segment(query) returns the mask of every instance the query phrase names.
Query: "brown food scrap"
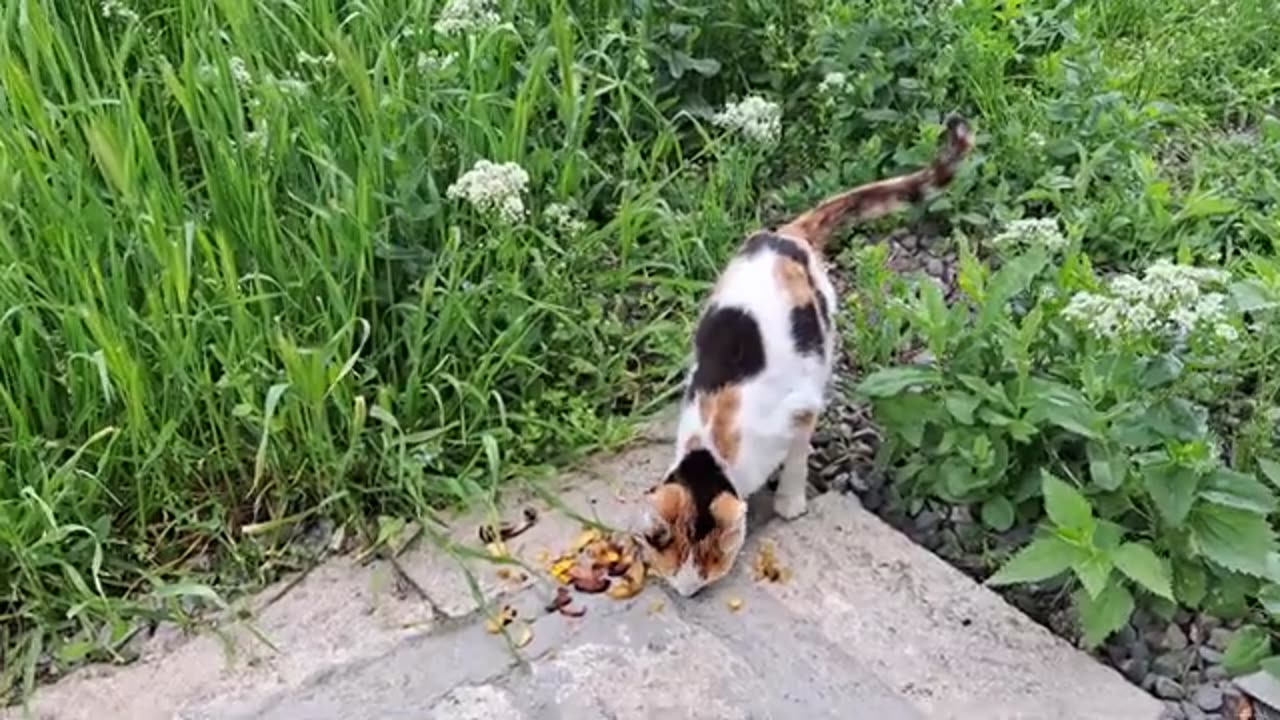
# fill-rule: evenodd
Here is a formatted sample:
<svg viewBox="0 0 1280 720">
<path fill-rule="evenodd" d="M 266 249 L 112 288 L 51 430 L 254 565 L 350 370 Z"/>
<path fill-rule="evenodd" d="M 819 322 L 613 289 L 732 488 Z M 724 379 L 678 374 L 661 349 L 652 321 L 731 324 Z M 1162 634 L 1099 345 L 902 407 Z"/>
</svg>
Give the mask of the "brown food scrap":
<svg viewBox="0 0 1280 720">
<path fill-rule="evenodd" d="M 595 529 L 589 529 L 582 532 L 575 541 L 572 546 L 572 552 L 577 553 L 581 551 L 585 548 L 601 539 L 601 533 Z"/>
<path fill-rule="evenodd" d="M 562 586 L 557 588 L 554 598 L 549 602 L 545 608 L 547 612 L 556 612 L 572 603 L 572 599 L 567 588 Z"/>
<path fill-rule="evenodd" d="M 514 642 L 516 648 L 523 648 L 530 644 L 533 639 L 533 635 L 532 626 L 526 622 L 522 627 Z"/>
<path fill-rule="evenodd" d="M 737 612 L 741 610 L 743 606 L 743 601 L 739 598 L 734 597 L 730 599 L 727 604 L 729 609 L 733 612 Z"/>
<path fill-rule="evenodd" d="M 572 574 L 576 567 L 576 560 L 572 557 L 560 557 L 552 566 L 550 570 L 551 575 L 560 583 L 566 585 L 573 581 Z"/>
<path fill-rule="evenodd" d="M 790 570 L 779 565 L 776 556 L 776 546 L 771 542 L 765 542 L 754 561 L 754 576 L 757 581 L 777 582 L 786 582 L 790 577 Z"/>
<path fill-rule="evenodd" d="M 645 582 L 645 568 L 642 562 L 632 562 L 622 577 L 618 578 L 608 592 L 609 596 L 618 600 L 625 600 L 634 597 L 643 589 Z"/>
<path fill-rule="evenodd" d="M 498 634 L 515 620 L 517 616 L 517 612 L 514 607 L 508 605 L 504 605 L 495 616 L 488 619 L 486 623 L 486 631 L 491 634 Z"/>
<path fill-rule="evenodd" d="M 567 606 L 560 608 L 560 613 L 568 617 L 579 618 L 584 616 L 586 612 L 586 608 L 574 608 Z"/>
<path fill-rule="evenodd" d="M 600 570 L 575 566 L 569 572 L 573 587 L 580 592 L 593 594 L 605 591 L 610 585 L 609 579 Z"/>
<path fill-rule="evenodd" d="M 532 528 L 536 523 L 538 516 L 537 511 L 531 507 L 527 507 L 523 512 L 523 519 L 521 523 L 503 522 L 496 526 L 489 524 L 481 525 L 478 529 L 479 539 L 488 546 L 503 540 L 508 540 L 516 537 Z"/>
</svg>

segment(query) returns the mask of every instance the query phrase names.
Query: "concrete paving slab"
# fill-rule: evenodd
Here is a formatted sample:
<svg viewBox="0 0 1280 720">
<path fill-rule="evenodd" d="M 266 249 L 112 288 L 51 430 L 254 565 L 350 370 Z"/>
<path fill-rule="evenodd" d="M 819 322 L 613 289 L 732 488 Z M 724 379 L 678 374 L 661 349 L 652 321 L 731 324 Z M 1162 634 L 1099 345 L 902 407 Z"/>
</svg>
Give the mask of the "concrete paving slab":
<svg viewBox="0 0 1280 720">
<path fill-rule="evenodd" d="M 426 545 L 406 553 L 400 563 L 431 600 L 400 589 L 384 562 L 361 568 L 341 559 L 324 565 L 257 618 L 280 652 L 250 651 L 229 666 L 217 641 L 208 636 L 175 640 L 131 667 L 82 671 L 36 694 L 32 718 L 218 719 L 479 718 L 543 720 L 675 718 L 1008 719 L 1156 720 L 1162 705 L 860 508 L 852 496 L 825 495 L 815 500 L 808 515 L 790 523 L 771 518 L 767 496 L 753 501 L 752 532 L 744 560 L 726 581 L 693 598 L 680 598 L 656 582 L 631 601 L 578 596 L 588 613 L 580 620 L 541 612 L 552 590 L 545 578 L 515 585 L 497 578 L 496 568 L 485 560 L 463 559 L 486 600 L 512 604 L 532 624 L 533 642 L 518 651 L 484 629 L 485 612 L 455 560 Z M 660 474 L 670 456 L 670 444 L 649 444 L 599 461 L 573 477 L 560 496 L 574 511 L 616 525 L 629 524 L 639 495 Z M 536 564 L 542 552 L 557 553 L 576 537 L 581 524 L 539 502 L 543 516 L 535 529 L 507 544 L 515 555 Z M 751 577 L 749 558 L 768 539 L 794 576 L 785 584 L 760 583 Z M 450 538 L 475 548 L 480 517 L 455 522 Z M 735 613 L 729 598 L 742 601 Z"/>
</svg>

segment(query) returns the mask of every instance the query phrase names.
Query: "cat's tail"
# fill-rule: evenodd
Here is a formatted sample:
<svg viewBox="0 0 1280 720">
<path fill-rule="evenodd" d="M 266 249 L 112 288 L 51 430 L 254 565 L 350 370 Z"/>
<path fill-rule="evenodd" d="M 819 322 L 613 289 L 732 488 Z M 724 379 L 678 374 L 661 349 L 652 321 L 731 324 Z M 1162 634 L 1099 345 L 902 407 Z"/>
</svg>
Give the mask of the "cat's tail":
<svg viewBox="0 0 1280 720">
<path fill-rule="evenodd" d="M 938 155 L 929 167 L 915 172 L 863 185 L 829 198 L 776 230 L 780 234 L 787 235 L 806 242 L 815 249 L 820 250 L 840 226 L 849 220 L 869 220 L 888 214 L 908 204 L 922 200 L 926 192 L 944 187 L 952 180 L 960 163 L 972 148 L 973 140 L 969 127 L 963 118 L 952 114 L 946 121 L 946 131 Z"/>
</svg>

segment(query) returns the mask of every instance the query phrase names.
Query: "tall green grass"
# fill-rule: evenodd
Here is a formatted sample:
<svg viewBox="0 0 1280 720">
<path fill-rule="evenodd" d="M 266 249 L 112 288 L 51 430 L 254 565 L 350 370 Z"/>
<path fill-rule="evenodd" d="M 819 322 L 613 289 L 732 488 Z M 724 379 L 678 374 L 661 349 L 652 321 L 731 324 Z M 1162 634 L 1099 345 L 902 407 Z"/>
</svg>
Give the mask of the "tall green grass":
<svg viewBox="0 0 1280 720">
<path fill-rule="evenodd" d="M 1280 26 L 1270 3 L 1241 0 L 1239 18 L 1178 0 L 1160 14 L 1138 0 L 907 2 L 892 0 L 769 2 L 501 2 L 502 26 L 455 37 L 432 31 L 439 4 L 423 0 L 135 0 L 127 5 L 16 0 L 0 11 L 0 427 L 0 690 L 29 688 L 43 672 L 87 658 L 116 659 L 121 641 L 142 622 L 177 610 L 207 582 L 231 593 L 254 586 L 273 569 L 273 549 L 309 516 L 409 516 L 488 493 L 514 473 L 624 439 L 628 421 L 670 398 L 699 292 L 747 227 L 823 193 L 927 159 L 940 115 L 956 109 L 978 116 L 984 158 L 939 207 L 969 232 L 1026 209 L 1063 212 L 1104 251 L 1120 256 L 1179 242 L 1179 234 L 1131 211 L 1166 197 L 1176 213 L 1187 189 L 1225 186 L 1239 175 L 1220 162 L 1162 196 L 1140 161 L 1224 121 L 1257 125 L 1271 111 L 1279 63 L 1264 45 Z M 509 227 L 444 196 L 446 187 L 478 159 L 518 162 L 531 175 L 528 222 Z M 766 94 L 786 108 L 784 143 L 770 152 L 715 139 L 705 119 L 718 103 L 751 92 Z M 1275 207 L 1271 170 L 1256 162 L 1239 211 L 1200 219 L 1219 231 L 1248 214 L 1256 243 Z M 542 214 L 551 203 L 572 203 L 586 230 L 569 236 Z M 815 87 L 833 69 L 851 75 L 848 95 L 822 99 Z M 1211 142 L 1192 149 L 1219 158 Z"/>
</svg>

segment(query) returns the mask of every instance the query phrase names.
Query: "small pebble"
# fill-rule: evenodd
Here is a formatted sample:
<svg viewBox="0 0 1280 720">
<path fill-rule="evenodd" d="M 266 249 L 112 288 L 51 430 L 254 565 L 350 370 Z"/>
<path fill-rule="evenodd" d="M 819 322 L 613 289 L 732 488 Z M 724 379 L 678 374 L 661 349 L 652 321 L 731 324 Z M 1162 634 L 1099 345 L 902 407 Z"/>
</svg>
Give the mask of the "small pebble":
<svg viewBox="0 0 1280 720">
<path fill-rule="evenodd" d="M 1218 627 L 1210 631 L 1207 644 L 1212 648 L 1220 651 L 1224 651 L 1228 645 L 1233 634 L 1233 631 L 1225 628 Z"/>
<path fill-rule="evenodd" d="M 1152 671 L 1157 674 L 1169 677 L 1175 677 L 1181 675 L 1185 666 L 1185 657 L 1183 652 L 1178 651 L 1163 653 L 1156 657 L 1152 664 Z"/>
<path fill-rule="evenodd" d="M 1181 699 L 1185 693 L 1183 686 L 1178 682 L 1167 677 L 1158 677 L 1153 685 L 1152 690 L 1155 695 L 1163 699 Z"/>
<path fill-rule="evenodd" d="M 1175 702 L 1166 702 L 1163 710 L 1160 716 L 1160 720 L 1186 720 L 1186 715 L 1181 705 Z"/>
<path fill-rule="evenodd" d="M 1180 705 L 1186 720 L 1207 720 L 1207 717 L 1203 711 L 1194 704 L 1189 702 L 1184 702 Z"/>
<path fill-rule="evenodd" d="M 1205 680 L 1209 682 L 1212 682 L 1224 680 L 1228 678 L 1229 674 L 1223 666 L 1219 665 L 1212 665 L 1205 669 L 1203 676 Z"/>
<path fill-rule="evenodd" d="M 1196 705 L 1203 710 L 1209 712 L 1217 711 L 1223 706 L 1224 700 L 1224 695 L 1221 689 L 1212 685 L 1203 685 L 1194 692 L 1193 699 Z"/>
<path fill-rule="evenodd" d="M 1159 646 L 1165 649 L 1173 651 L 1182 650 L 1188 646 L 1188 640 L 1186 635 L 1178 625 L 1174 624 L 1170 624 L 1166 629 L 1161 638 Z"/>
<path fill-rule="evenodd" d="M 930 275 L 936 278 L 942 275 L 945 269 L 945 266 L 943 260 L 936 258 L 930 258 L 925 265 L 925 272 Z"/>
<path fill-rule="evenodd" d="M 1213 648 L 1206 646 L 1202 646 L 1198 648 L 1198 653 L 1201 659 L 1206 663 L 1212 665 L 1221 663 L 1223 659 L 1223 653 Z"/>
<path fill-rule="evenodd" d="M 1119 663 L 1119 669 L 1124 676 L 1131 682 L 1140 685 L 1150 670 L 1150 664 L 1148 661 L 1135 658 L 1128 658 Z"/>
</svg>

